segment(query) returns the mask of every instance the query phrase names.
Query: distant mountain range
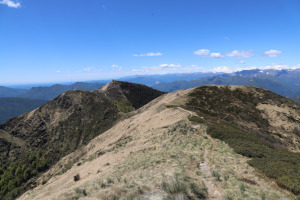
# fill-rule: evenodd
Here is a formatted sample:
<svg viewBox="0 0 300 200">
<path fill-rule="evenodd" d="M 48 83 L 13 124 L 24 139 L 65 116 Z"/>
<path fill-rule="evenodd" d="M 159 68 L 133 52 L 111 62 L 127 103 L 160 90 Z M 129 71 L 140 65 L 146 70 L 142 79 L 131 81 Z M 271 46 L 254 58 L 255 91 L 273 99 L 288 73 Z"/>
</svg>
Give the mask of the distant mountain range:
<svg viewBox="0 0 300 200">
<path fill-rule="evenodd" d="M 91 91 L 99 88 L 105 85 L 105 83 L 87 83 L 80 82 L 70 85 L 62 85 L 58 84 L 48 87 L 34 87 L 22 94 L 20 97 L 25 98 L 39 99 L 46 100 L 51 100 L 53 99 L 64 92 L 72 90 L 82 90 Z"/>
<path fill-rule="evenodd" d="M 207 85 L 211 84 L 220 85 L 246 85 L 259 87 L 270 90 L 274 92 L 283 96 L 290 97 L 294 96 L 300 92 L 300 69 L 294 70 L 261 70 L 258 69 L 254 70 L 247 70 L 233 73 L 229 74 L 225 74 L 204 78 L 196 79 L 189 81 L 176 81 L 168 83 L 160 83 L 153 86 L 153 88 L 163 91 L 167 92 L 171 92 L 182 89 L 186 89 L 195 87 L 201 85 Z"/>
<path fill-rule="evenodd" d="M 289 97 L 298 102 L 300 102 L 300 69 L 288 70 L 284 69 L 280 70 L 265 70 L 255 69 L 253 70 L 246 70 L 227 74 L 223 73 L 214 73 L 210 72 L 206 73 L 201 72 L 193 73 L 188 73 L 153 75 L 144 75 L 125 77 L 118 79 L 120 80 L 149 86 L 161 91 L 167 92 L 171 92 L 182 89 L 187 89 L 203 85 L 208 85 L 212 84 L 217 85 L 246 85 L 260 87 L 274 92 L 283 96 Z M 16 97 L 27 98 L 26 103 L 31 99 L 45 100 L 48 101 L 53 99 L 64 92 L 72 90 L 84 90 L 91 91 L 99 88 L 105 85 L 106 81 L 100 81 L 96 82 L 80 82 L 70 85 L 66 85 L 58 84 L 50 86 L 33 87 L 29 90 L 9 88 L 7 87 L 0 87 L 0 97 Z M 25 107 L 21 98 L 17 101 L 14 101 L 14 104 L 7 104 L 5 108 L 6 112 L 0 112 L 0 123 L 8 119 L 8 116 L 15 116 L 15 113 L 21 114 L 28 110 L 33 109 L 33 107 L 28 107 L 31 109 L 20 109 Z M 8 111 L 14 109 L 14 113 L 9 114 Z M 39 105 L 33 101 L 31 105 Z M 17 105 L 18 102 L 21 105 Z M 8 106 L 14 106 L 11 108 Z"/>
<path fill-rule="evenodd" d="M 255 69 L 253 70 L 247 70 L 231 73 L 221 73 L 205 72 L 185 73 L 152 75 L 142 75 L 130 76 L 117 79 L 117 80 L 146 85 L 165 92 L 172 92 L 181 89 L 186 89 L 199 86 L 200 85 L 213 84 L 222 85 L 220 84 L 241 85 L 258 86 L 267 89 L 284 96 L 291 97 L 298 95 L 300 92 L 300 69 L 283 69 L 279 70 L 269 69 L 267 70 Z M 70 85 L 57 84 L 50 86 L 33 87 L 29 90 L 16 89 L 3 87 L 0 87 L 0 97 L 19 97 L 36 99 L 51 100 L 63 92 L 76 89 L 89 91 L 94 90 L 106 84 L 108 80 L 97 80 L 99 81 L 87 82 L 80 82 Z"/>
<path fill-rule="evenodd" d="M 18 89 L 12 88 L 1 86 L 0 87 L 0 97 L 16 97 L 21 95 L 25 93 L 28 90 L 22 89 Z"/>
<path fill-rule="evenodd" d="M 116 80 L 131 82 L 132 83 L 143 84 L 148 86 L 152 86 L 156 84 L 163 83 L 167 83 L 175 81 L 190 81 L 196 79 L 214 76 L 224 74 L 224 73 L 201 72 L 200 72 L 196 72 L 192 73 L 180 73 L 170 74 L 150 75 L 141 75 L 125 77 Z"/>
</svg>

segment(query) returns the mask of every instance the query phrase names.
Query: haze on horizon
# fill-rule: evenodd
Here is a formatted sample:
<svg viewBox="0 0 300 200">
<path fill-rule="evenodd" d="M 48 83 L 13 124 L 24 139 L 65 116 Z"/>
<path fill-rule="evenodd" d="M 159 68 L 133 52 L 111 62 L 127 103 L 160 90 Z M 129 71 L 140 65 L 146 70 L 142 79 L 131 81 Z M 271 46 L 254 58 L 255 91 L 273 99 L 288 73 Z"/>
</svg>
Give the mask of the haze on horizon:
<svg viewBox="0 0 300 200">
<path fill-rule="evenodd" d="M 296 0 L 250 0 L 192 0 L 188 1 L 178 0 L 166 0 L 162 1 L 154 0 L 131 0 L 127 1 L 115 0 L 89 0 L 83 1 L 75 0 L 71 1 L 47 0 L 0 0 L 0 85 L 19 84 L 38 82 L 63 82 L 106 79 L 132 75 L 193 72 L 203 71 L 230 72 L 239 69 L 264 68 L 300 68 L 299 54 L 300 50 L 300 2 Z"/>
</svg>

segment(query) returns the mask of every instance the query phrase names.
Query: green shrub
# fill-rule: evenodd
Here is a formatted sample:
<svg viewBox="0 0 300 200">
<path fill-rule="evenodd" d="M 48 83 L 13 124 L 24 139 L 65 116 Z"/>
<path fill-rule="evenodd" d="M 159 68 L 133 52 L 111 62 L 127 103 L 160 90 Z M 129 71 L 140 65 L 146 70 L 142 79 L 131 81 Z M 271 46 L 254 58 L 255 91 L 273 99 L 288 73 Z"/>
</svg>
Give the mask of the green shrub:
<svg viewBox="0 0 300 200">
<path fill-rule="evenodd" d="M 276 148 L 268 142 L 264 141 L 249 133 L 245 131 L 240 130 L 231 125 L 230 125 L 224 123 L 216 125 L 216 124 L 208 126 L 208 132 L 211 136 L 215 138 L 220 139 L 226 142 L 233 148 L 235 152 L 247 157 L 252 158 L 248 163 L 252 166 L 258 169 L 271 178 L 274 178 L 278 184 L 278 185 L 291 191 L 295 194 L 300 194 L 300 179 L 296 177 L 300 177 L 300 155 L 295 153 L 290 152 L 284 149 Z"/>
<path fill-rule="evenodd" d="M 119 110 L 125 113 L 126 113 L 130 112 L 134 110 L 134 108 L 128 100 L 124 100 L 120 101 L 115 100 L 114 102 L 113 100 L 113 104 L 117 107 L 118 107 Z"/>
<path fill-rule="evenodd" d="M 180 194 L 178 193 L 186 194 L 187 190 L 187 187 L 185 183 L 181 181 L 177 178 L 176 179 L 169 182 L 165 182 L 165 180 L 162 184 L 162 189 L 166 192 L 170 194 Z"/>
<path fill-rule="evenodd" d="M 212 174 L 213 177 L 215 177 L 216 181 L 221 181 L 220 177 L 221 179 L 221 177 L 220 173 L 216 171 L 213 171 Z"/>
<path fill-rule="evenodd" d="M 194 193 L 197 198 L 200 199 L 206 199 L 207 197 L 207 189 L 205 188 L 200 188 L 197 184 L 193 183 L 190 183 L 190 187 L 193 194 Z"/>
<path fill-rule="evenodd" d="M 204 122 L 206 121 L 201 118 L 197 116 L 193 115 L 194 116 L 190 116 L 189 119 L 190 121 L 200 123 L 206 123 Z"/>
</svg>

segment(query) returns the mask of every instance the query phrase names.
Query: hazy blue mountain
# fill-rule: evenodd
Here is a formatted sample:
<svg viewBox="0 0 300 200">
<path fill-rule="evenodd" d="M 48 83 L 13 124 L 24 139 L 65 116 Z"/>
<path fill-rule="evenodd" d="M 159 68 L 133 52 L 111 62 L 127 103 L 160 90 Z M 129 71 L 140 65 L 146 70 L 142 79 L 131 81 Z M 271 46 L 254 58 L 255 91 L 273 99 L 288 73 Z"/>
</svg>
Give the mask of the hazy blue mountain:
<svg viewBox="0 0 300 200">
<path fill-rule="evenodd" d="M 291 98 L 292 99 L 298 103 L 300 104 L 300 91 L 299 93 Z"/>
<path fill-rule="evenodd" d="M 30 111 L 48 102 L 45 100 L 40 100 L 23 98 L 11 97 L 3 97 L 5 98 L 0 98 L 0 124 L 4 123 L 5 121 L 9 119 Z"/>
<path fill-rule="evenodd" d="M 300 95 L 299 95 L 292 97 L 292 99 L 298 103 L 300 103 Z"/>
<path fill-rule="evenodd" d="M 22 89 L 18 89 L 12 88 L 1 86 L 0 87 L 0 97 L 15 97 L 21 95 L 27 91 L 28 90 Z"/>
<path fill-rule="evenodd" d="M 63 85 L 59 84 L 53 85 L 49 87 L 34 87 L 32 88 L 22 95 L 19 97 L 26 98 L 38 99 L 47 100 L 51 100 L 53 99 L 62 93 L 67 91 L 74 90 L 82 90 L 91 91 L 99 88 L 105 85 L 105 83 L 91 83 L 77 82 L 77 83 L 70 85 Z"/>
<path fill-rule="evenodd" d="M 161 83 L 167 83 L 175 81 L 188 81 L 201 78 L 214 76 L 222 74 L 225 74 L 223 73 L 217 73 L 207 72 L 209 73 L 203 72 L 196 72 L 192 73 L 182 73 L 168 74 L 148 75 L 141 75 L 133 76 L 123 77 L 119 79 L 118 80 L 147 85 L 150 86 Z"/>
<path fill-rule="evenodd" d="M 290 97 L 295 96 L 300 89 L 300 70 L 244 70 L 244 71 L 232 73 L 233 74 L 225 74 L 211 77 L 196 79 L 189 81 L 176 81 L 168 83 L 160 83 L 153 86 L 153 88 L 166 92 L 171 92 L 182 89 L 186 89 L 196 87 L 202 85 L 216 84 L 217 85 L 246 85 L 259 87 L 270 90 L 280 95 Z"/>
</svg>

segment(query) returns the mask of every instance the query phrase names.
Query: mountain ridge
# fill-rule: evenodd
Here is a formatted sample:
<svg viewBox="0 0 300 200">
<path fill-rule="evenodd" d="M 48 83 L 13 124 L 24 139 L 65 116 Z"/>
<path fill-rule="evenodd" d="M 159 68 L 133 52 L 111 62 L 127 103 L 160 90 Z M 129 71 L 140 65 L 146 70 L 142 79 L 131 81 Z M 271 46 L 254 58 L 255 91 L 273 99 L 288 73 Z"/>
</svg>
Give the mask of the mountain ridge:
<svg viewBox="0 0 300 200">
<path fill-rule="evenodd" d="M 0 159 L 1 165 L 5 166 L 2 170 L 3 175 L 0 181 L 0 185 L 2 189 L 1 196 L 8 195 L 14 196 L 18 194 L 14 189 L 22 185 L 22 182 L 26 181 L 52 165 L 59 159 L 86 144 L 92 139 L 110 128 L 119 120 L 126 116 L 127 110 L 123 110 L 124 106 L 130 107 L 133 111 L 132 103 L 124 96 L 117 98 L 119 94 L 130 91 L 130 89 L 122 91 L 122 88 L 117 88 L 107 87 L 107 90 L 102 92 L 96 91 L 89 92 L 89 91 L 76 90 L 65 92 L 48 103 L 30 112 L 9 120 L 0 126 L 0 130 L 2 137 L 0 140 Z M 121 82 L 117 83 L 132 86 L 135 92 L 129 94 L 133 97 L 135 96 L 145 96 L 149 93 L 148 101 L 156 95 L 160 97 L 163 93 L 148 87 L 135 84 L 133 86 L 129 83 Z M 9 176 L 8 170 L 16 170 L 18 167 L 21 173 L 17 180 Z M 25 169 L 30 173 L 24 177 Z M 15 186 L 5 187 L 10 183 Z M 23 188 L 29 188 L 27 183 Z M 137 90 L 140 86 L 144 90 Z M 122 104 L 122 101 L 126 102 L 126 105 Z M 32 185 L 31 180 L 29 184 Z"/>
<path fill-rule="evenodd" d="M 218 198 L 222 199 L 231 198 L 278 199 L 287 198 L 294 199 L 299 192 L 296 177 L 298 172 L 292 170 L 299 168 L 299 155 L 289 151 L 300 152 L 297 147 L 300 135 L 289 129 L 289 125 L 299 128 L 299 105 L 290 100 L 264 89 L 244 86 L 220 86 L 210 85 L 187 90 L 182 90 L 160 96 L 137 110 L 132 112 L 129 117 L 123 120 L 93 140 L 86 146 L 63 158 L 47 172 L 38 178 L 38 188 L 24 194 L 18 199 L 42 199 L 46 196 L 53 199 L 83 199 L 87 198 L 110 199 L 148 199 L 155 198 L 159 199 L 174 198 L 209 199 Z M 270 111 L 261 105 L 280 107 L 284 110 L 278 110 L 279 118 L 275 115 L 266 116 Z M 281 136 L 275 133 L 281 125 L 275 122 L 283 119 L 290 123 L 281 129 Z M 271 167 L 263 168 L 270 162 L 276 166 L 278 170 L 287 169 L 292 174 L 285 174 L 281 171 L 277 172 Z M 71 167 L 62 173 L 61 167 L 67 163 Z M 295 144 L 289 145 L 289 137 L 294 137 Z M 270 184 L 274 179 L 278 184 Z M 282 164 L 284 168 L 280 167 L 277 163 Z"/>
</svg>

